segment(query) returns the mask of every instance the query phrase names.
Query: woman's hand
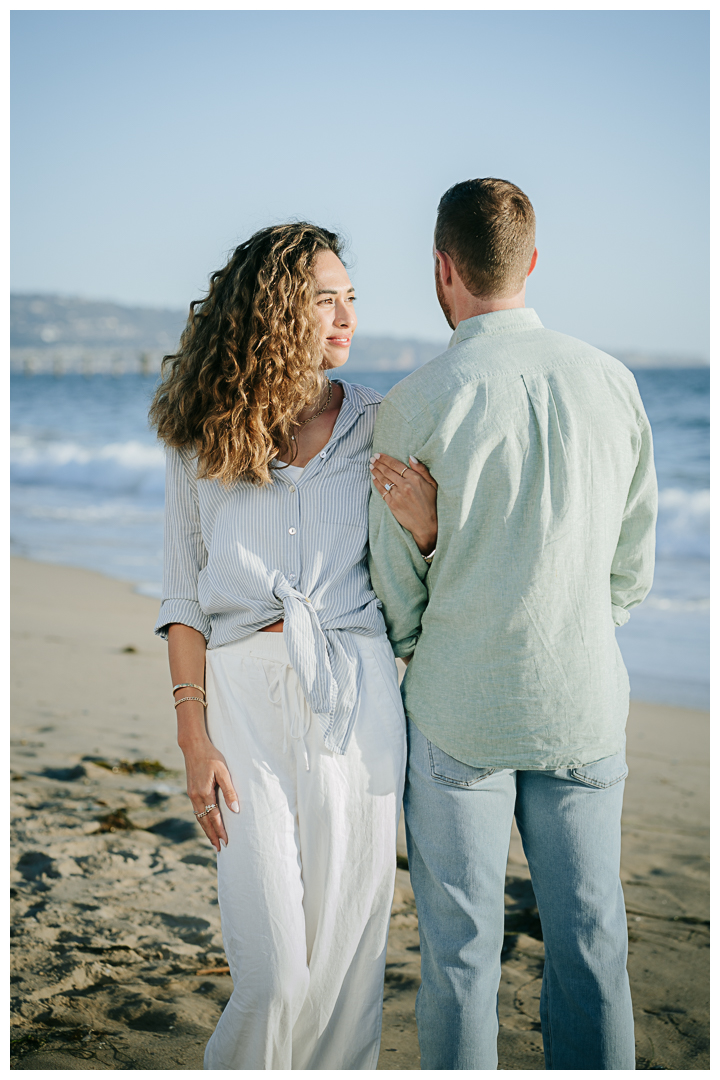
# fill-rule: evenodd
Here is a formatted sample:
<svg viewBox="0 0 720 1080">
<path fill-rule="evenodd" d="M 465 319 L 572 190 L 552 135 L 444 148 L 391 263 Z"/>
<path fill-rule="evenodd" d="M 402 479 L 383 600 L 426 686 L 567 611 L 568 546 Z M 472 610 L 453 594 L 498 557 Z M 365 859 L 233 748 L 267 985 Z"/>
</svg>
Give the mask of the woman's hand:
<svg viewBox="0 0 720 1080">
<path fill-rule="evenodd" d="M 369 463 L 375 486 L 399 523 L 411 533 L 421 554 L 428 555 L 435 550 L 437 538 L 437 519 L 436 510 L 437 484 L 425 466 L 411 455 L 407 464 L 384 454 L 374 454 Z"/>
<path fill-rule="evenodd" d="M 228 808 L 237 814 L 240 810 L 238 800 L 224 756 L 216 749 L 208 738 L 181 747 L 185 758 L 187 781 L 187 793 L 192 802 L 193 811 L 202 813 L 208 805 L 217 804 L 220 790 Z M 228 839 L 219 806 L 197 821 L 218 853 L 221 843 L 226 846 Z"/>
<path fill-rule="evenodd" d="M 174 690 L 178 731 L 178 743 L 185 757 L 187 781 L 187 793 L 191 800 L 194 812 L 204 813 L 206 806 L 218 803 L 218 789 L 222 791 L 226 805 L 237 814 L 240 808 L 224 756 L 217 750 L 208 737 L 204 705 L 198 694 L 204 697 L 206 644 L 203 634 L 191 627 L 181 623 L 173 623 L 168 625 L 168 638 L 170 669 Z M 218 807 L 197 820 L 215 849 L 219 852 L 221 843 L 226 844 L 228 839 L 220 811 Z"/>
</svg>

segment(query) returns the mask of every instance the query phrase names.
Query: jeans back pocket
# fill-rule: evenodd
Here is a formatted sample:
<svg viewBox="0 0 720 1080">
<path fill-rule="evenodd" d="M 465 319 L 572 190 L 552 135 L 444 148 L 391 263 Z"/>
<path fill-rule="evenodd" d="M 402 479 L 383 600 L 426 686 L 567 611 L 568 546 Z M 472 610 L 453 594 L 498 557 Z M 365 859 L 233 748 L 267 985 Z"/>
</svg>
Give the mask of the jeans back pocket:
<svg viewBox="0 0 720 1080">
<path fill-rule="evenodd" d="M 573 767 L 568 770 L 570 777 L 588 786 L 598 788 L 607 788 L 625 779 L 628 774 L 628 767 L 625 759 L 625 755 L 622 751 L 616 754 L 582 766 Z"/>
<path fill-rule="evenodd" d="M 469 788 L 479 783 L 498 770 L 493 767 L 481 767 L 467 764 L 456 759 L 445 752 L 427 739 L 427 743 L 430 772 L 432 778 L 442 783 L 465 788 Z"/>
</svg>

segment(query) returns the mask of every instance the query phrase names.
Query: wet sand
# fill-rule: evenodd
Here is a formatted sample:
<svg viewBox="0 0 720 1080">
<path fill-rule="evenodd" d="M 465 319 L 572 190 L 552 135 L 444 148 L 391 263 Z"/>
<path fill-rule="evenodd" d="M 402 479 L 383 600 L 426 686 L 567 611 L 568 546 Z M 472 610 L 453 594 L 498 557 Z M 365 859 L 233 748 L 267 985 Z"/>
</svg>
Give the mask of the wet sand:
<svg viewBox="0 0 720 1080">
<path fill-rule="evenodd" d="M 13 950 L 12 991 L 13 1069 L 201 1069 L 203 1048 L 231 991 L 221 939 L 214 875 L 214 853 L 190 814 L 175 735 L 165 645 L 151 634 L 158 602 L 135 595 L 130 587 L 90 572 L 13 560 L 12 671 Z M 629 967 L 636 1017 L 638 1069 L 708 1069 L 708 799 L 708 714 L 699 711 L 633 703 L 628 726 L 629 777 L 625 796 L 623 878 L 630 933 Z M 506 885 L 506 932 L 500 998 L 500 1069 L 543 1069 L 538 1010 L 543 951 L 539 921 L 519 838 L 513 833 Z M 417 921 L 402 839 L 389 943 L 380 1070 L 419 1068 L 414 1002 L 420 976 Z"/>
</svg>

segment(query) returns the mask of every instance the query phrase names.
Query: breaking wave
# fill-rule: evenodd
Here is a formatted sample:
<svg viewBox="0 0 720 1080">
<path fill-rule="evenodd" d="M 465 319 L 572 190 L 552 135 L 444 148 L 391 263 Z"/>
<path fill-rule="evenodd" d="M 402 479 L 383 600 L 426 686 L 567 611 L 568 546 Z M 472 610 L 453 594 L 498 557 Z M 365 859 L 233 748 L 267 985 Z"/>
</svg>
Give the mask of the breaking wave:
<svg viewBox="0 0 720 1080">
<path fill-rule="evenodd" d="M 164 497 L 165 455 L 160 446 L 134 440 L 110 443 L 94 447 L 71 441 L 41 441 L 26 435 L 15 435 L 11 440 L 11 479 L 14 484 L 83 489 L 96 493 Z"/>
<path fill-rule="evenodd" d="M 65 488 L 86 489 L 91 500 L 102 494 L 109 496 L 137 496 L 162 501 L 164 492 L 165 457 L 163 449 L 157 444 L 135 440 L 109 443 L 93 447 L 74 441 L 42 441 L 27 435 L 15 435 L 11 440 L 11 479 L 16 484 Z M 657 543 L 658 556 L 709 559 L 710 493 L 708 489 L 693 490 L 672 487 L 660 490 Z M 95 513 L 102 518 L 102 510 L 88 508 L 88 519 Z"/>
<path fill-rule="evenodd" d="M 657 538 L 657 552 L 659 556 L 708 559 L 710 554 L 710 489 L 690 491 L 674 487 L 661 490 L 659 494 L 659 504 Z"/>
</svg>

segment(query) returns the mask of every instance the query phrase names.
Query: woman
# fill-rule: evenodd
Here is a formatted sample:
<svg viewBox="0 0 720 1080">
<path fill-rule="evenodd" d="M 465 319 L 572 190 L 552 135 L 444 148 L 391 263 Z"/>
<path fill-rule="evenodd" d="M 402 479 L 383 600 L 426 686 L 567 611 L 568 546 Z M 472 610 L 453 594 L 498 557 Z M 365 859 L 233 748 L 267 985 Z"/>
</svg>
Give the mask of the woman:
<svg viewBox="0 0 720 1080">
<path fill-rule="evenodd" d="M 328 379 L 325 372 L 345 363 L 356 324 L 354 292 L 342 261 L 338 236 L 300 222 L 264 229 L 236 249 L 226 267 L 212 275 L 207 298 L 193 304 L 178 354 L 168 357 L 150 415 L 168 449 L 164 597 L 156 631 L 167 638 L 178 728 L 195 815 L 216 850 L 223 937 L 235 988 L 205 1052 L 206 1069 L 374 1069 L 379 1051 L 385 949 L 396 865 L 395 845 L 405 766 L 405 725 L 394 660 L 366 566 L 370 447 L 379 395 L 370 389 Z M 394 463 L 405 475 L 392 494 L 393 510 L 426 555 L 435 547 L 435 484 L 422 466 Z M 378 473 L 376 483 L 386 496 L 394 485 Z"/>
</svg>

